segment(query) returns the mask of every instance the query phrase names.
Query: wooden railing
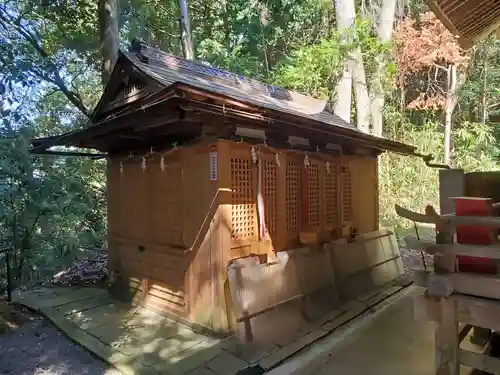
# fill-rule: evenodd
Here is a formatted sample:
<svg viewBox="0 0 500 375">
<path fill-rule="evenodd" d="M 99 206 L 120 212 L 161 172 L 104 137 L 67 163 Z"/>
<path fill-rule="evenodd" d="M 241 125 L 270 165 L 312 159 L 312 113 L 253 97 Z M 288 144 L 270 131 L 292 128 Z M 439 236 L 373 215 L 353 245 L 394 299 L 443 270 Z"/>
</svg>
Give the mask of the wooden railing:
<svg viewBox="0 0 500 375">
<path fill-rule="evenodd" d="M 234 261 L 228 269 L 229 281 L 236 322 L 243 323 L 244 331 L 241 332 L 248 342 L 254 339 L 253 329 L 262 332 L 262 327 L 256 328 L 252 320 L 257 317 L 283 307 L 286 314 L 299 315 L 307 322 L 325 307 L 334 308 L 376 288 L 386 285 L 403 275 L 404 271 L 393 230 L 384 228 L 377 231 L 358 235 L 353 242 L 348 242 L 344 239 L 325 243 L 321 249 L 313 246 L 278 252 L 276 261 L 261 264 L 256 260 L 243 259 Z M 257 327 L 262 322 L 255 322 Z M 302 301 L 293 305 L 294 301 Z"/>
<path fill-rule="evenodd" d="M 456 225 L 483 226 L 500 229 L 500 217 L 468 217 L 449 215 L 439 215 L 432 209 L 428 209 L 425 214 L 418 213 L 396 206 L 398 215 L 415 222 L 432 223 L 436 225 L 437 234 L 436 242 L 409 237 L 404 238 L 409 248 L 422 251 L 434 257 L 434 270 L 416 269 L 412 270 L 414 283 L 427 289 L 424 294 L 415 298 L 415 318 L 434 321 L 438 323 L 435 335 L 436 355 L 436 375 L 459 375 L 461 364 L 490 373 L 500 375 L 500 359 L 483 354 L 471 352 L 460 348 L 460 342 L 465 338 L 472 327 L 482 327 L 500 331 L 500 277 L 498 273 L 500 269 L 497 265 L 497 274 L 478 274 L 459 272 L 456 266 L 458 256 L 468 256 L 492 259 L 496 264 L 500 258 L 500 243 L 488 246 L 480 245 L 468 245 L 452 243 Z M 459 331 L 459 322 L 466 325 Z"/>
<path fill-rule="evenodd" d="M 199 248 L 205 237 L 210 227 L 210 224 L 213 218 L 216 214 L 219 207 L 220 201 L 219 199 L 222 193 L 230 194 L 233 191 L 231 189 L 223 188 L 219 188 L 214 195 L 205 217 L 201 225 L 191 246 L 188 247 L 186 251 L 191 251 L 195 250 Z"/>
</svg>

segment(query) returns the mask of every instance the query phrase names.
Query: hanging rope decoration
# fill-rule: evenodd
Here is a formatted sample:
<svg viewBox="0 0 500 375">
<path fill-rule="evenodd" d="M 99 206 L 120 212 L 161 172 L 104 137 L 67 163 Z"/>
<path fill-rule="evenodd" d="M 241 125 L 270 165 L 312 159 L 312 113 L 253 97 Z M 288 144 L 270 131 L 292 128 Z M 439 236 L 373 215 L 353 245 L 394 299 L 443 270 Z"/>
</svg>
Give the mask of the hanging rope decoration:
<svg viewBox="0 0 500 375">
<path fill-rule="evenodd" d="M 252 146 L 251 151 L 252 162 L 255 164 L 257 161 L 258 156 L 257 155 L 257 151 L 255 147 L 256 146 Z"/>
<path fill-rule="evenodd" d="M 276 153 L 275 156 L 275 161 L 278 168 L 280 168 L 280 160 L 279 153 Z"/>
<path fill-rule="evenodd" d="M 257 201 L 257 206 L 259 226 L 259 239 L 264 239 L 267 234 L 267 230 L 265 220 L 265 207 L 263 190 L 264 176 L 263 177 L 264 171 L 263 160 L 260 154 L 255 153 L 257 158 L 258 158 L 257 162 L 258 172 Z"/>
<path fill-rule="evenodd" d="M 304 167 L 306 167 L 306 168 L 310 166 L 310 160 L 307 154 L 306 154 L 304 158 Z"/>
<path fill-rule="evenodd" d="M 331 164 L 330 161 L 326 161 L 325 164 L 327 174 L 329 175 L 330 173 Z"/>
<path fill-rule="evenodd" d="M 142 155 L 133 155 L 131 152 L 125 159 L 139 158 L 141 161 L 141 171 L 145 173 L 148 163 L 148 158 L 156 155 L 160 155 L 160 160 L 159 165 L 162 172 L 165 172 L 166 166 L 165 157 L 173 153 L 178 151 L 181 147 L 177 147 L 177 142 L 172 144 L 172 148 L 165 152 L 155 152 L 151 146 L 150 151 Z M 120 160 L 120 176 L 123 176 L 124 172 L 124 165 L 123 160 Z"/>
<path fill-rule="evenodd" d="M 164 171 L 166 166 L 165 165 L 164 157 L 162 154 L 160 161 L 160 168 L 163 173 Z"/>
</svg>

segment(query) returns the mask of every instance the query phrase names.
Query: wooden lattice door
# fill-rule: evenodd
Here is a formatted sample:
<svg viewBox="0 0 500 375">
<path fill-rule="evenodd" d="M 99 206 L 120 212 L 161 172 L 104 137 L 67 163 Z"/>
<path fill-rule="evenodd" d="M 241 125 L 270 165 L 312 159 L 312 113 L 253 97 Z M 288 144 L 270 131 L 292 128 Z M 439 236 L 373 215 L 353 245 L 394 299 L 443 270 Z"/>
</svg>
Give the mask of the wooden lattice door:
<svg viewBox="0 0 500 375">
<path fill-rule="evenodd" d="M 292 244 L 297 241 L 301 227 L 301 205 L 302 195 L 301 182 L 303 163 L 300 157 L 293 155 L 287 155 L 286 158 L 285 185 L 286 215 L 286 239 L 287 245 Z"/>
<path fill-rule="evenodd" d="M 338 230 L 340 214 L 339 213 L 339 168 L 338 164 L 332 161 L 326 161 L 323 166 L 324 170 L 324 191 L 325 229 L 328 231 L 334 230 L 335 232 Z"/>
<path fill-rule="evenodd" d="M 232 192 L 231 221 L 231 238 L 235 241 L 257 240 L 257 212 L 256 201 L 257 197 L 256 192 L 256 170 L 249 150 L 234 150 L 231 159 L 231 188 Z"/>
<path fill-rule="evenodd" d="M 351 163 L 347 161 L 343 161 L 340 167 L 341 189 L 341 223 L 343 227 L 351 227 L 353 218 L 352 201 L 352 170 Z"/>
<path fill-rule="evenodd" d="M 305 174 L 304 178 L 305 180 L 304 187 L 308 187 L 304 195 L 307 205 L 307 212 L 304 213 L 304 222 L 302 226 L 305 229 L 319 228 L 321 224 L 321 195 L 320 178 L 321 162 L 313 159 L 314 160 L 309 160 L 308 164 L 304 166 L 305 170 Z"/>
<path fill-rule="evenodd" d="M 276 238 L 278 225 L 277 222 L 277 204 L 278 202 L 277 189 L 278 179 L 277 181 L 278 172 L 278 168 L 276 160 L 273 154 L 267 153 L 263 153 L 259 156 L 262 160 L 260 166 L 262 169 L 261 173 L 262 185 L 262 192 L 264 200 L 264 210 L 266 234 L 268 236 L 272 239 Z"/>
</svg>

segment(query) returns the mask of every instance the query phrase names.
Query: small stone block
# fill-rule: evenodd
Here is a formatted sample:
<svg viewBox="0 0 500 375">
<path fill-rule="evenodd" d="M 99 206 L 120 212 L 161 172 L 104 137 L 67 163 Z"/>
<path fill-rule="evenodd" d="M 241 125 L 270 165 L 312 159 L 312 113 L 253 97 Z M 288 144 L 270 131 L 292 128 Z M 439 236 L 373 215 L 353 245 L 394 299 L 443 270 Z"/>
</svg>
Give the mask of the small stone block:
<svg viewBox="0 0 500 375">
<path fill-rule="evenodd" d="M 323 316 L 315 320 L 314 323 L 315 325 L 320 326 L 329 322 L 337 318 L 344 313 L 344 311 L 340 309 L 336 309 L 329 312 Z"/>
<path fill-rule="evenodd" d="M 305 335 L 298 340 L 280 349 L 275 352 L 264 358 L 258 363 L 264 370 L 268 370 L 278 363 L 291 356 L 300 350 L 304 347 L 325 336 L 328 334 L 328 331 L 321 329 L 317 329 Z"/>
<path fill-rule="evenodd" d="M 200 367 L 221 353 L 221 349 L 216 346 L 207 347 L 205 343 L 201 343 L 191 347 L 191 348 L 171 357 L 169 362 L 167 359 L 164 363 L 153 366 L 155 370 L 161 373 L 167 373 L 178 374 L 188 372 L 198 367 Z"/>
<path fill-rule="evenodd" d="M 258 361 L 280 348 L 276 345 L 271 343 L 267 343 L 253 342 L 254 343 L 243 342 L 234 336 L 233 338 L 228 339 L 221 342 L 220 347 L 234 355 L 239 358 L 249 363 L 253 363 Z"/>
<path fill-rule="evenodd" d="M 430 274 L 428 280 L 428 295 L 434 297 L 449 297 L 453 293 L 453 289 L 451 281 L 448 277 L 434 274 Z"/>
<path fill-rule="evenodd" d="M 346 312 L 349 311 L 354 310 L 352 309 L 358 310 L 362 308 L 366 308 L 367 306 L 365 302 L 355 300 L 351 300 L 346 303 L 340 306 L 341 310 L 346 311 Z"/>
<path fill-rule="evenodd" d="M 366 302 L 369 308 L 377 304 L 387 298 L 396 293 L 402 289 L 402 287 L 398 286 L 391 286 L 366 301 Z"/>
<path fill-rule="evenodd" d="M 204 366 L 200 366 L 202 367 L 198 367 L 186 373 L 186 375 L 215 375 L 217 374 Z"/>
<path fill-rule="evenodd" d="M 366 309 L 366 305 L 364 304 L 360 304 L 356 307 L 354 307 L 344 313 L 337 318 L 323 325 L 322 328 L 323 329 L 330 331 L 334 330 L 340 326 L 353 319 L 359 315 Z"/>
<path fill-rule="evenodd" d="M 248 367 L 248 363 L 244 360 L 240 359 L 228 352 L 223 351 L 215 357 L 206 363 L 205 362 L 205 367 L 206 367 L 214 372 L 219 375 L 235 375 L 238 371 Z"/>
</svg>

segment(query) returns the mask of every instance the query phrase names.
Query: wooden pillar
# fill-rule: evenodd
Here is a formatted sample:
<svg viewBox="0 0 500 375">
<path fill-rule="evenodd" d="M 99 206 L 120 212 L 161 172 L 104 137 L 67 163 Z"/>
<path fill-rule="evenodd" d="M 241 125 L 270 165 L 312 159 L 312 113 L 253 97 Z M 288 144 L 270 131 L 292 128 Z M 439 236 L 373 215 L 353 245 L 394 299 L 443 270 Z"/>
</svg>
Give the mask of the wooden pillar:
<svg viewBox="0 0 500 375">
<path fill-rule="evenodd" d="M 448 254 L 446 255 L 434 255 L 434 274 L 431 274 L 427 291 L 429 295 L 439 296 L 440 306 L 440 314 L 437 328 L 435 334 L 435 353 L 436 375 L 459 375 L 460 371 L 459 352 L 459 325 L 457 313 L 456 302 L 452 297 L 452 288 L 446 277 L 455 271 L 456 256 Z M 453 243 L 453 229 L 449 223 L 442 224 L 437 227 L 438 231 L 436 239 L 436 243 L 447 244 Z"/>
<path fill-rule="evenodd" d="M 231 324 L 230 320 L 232 313 L 231 311 L 232 307 L 225 304 L 231 300 L 224 294 L 229 291 L 226 285 L 228 282 L 227 270 L 231 246 L 231 175 L 231 159 L 230 142 L 218 140 L 217 144 L 218 158 L 217 162 L 218 166 L 218 208 L 214 219 L 216 223 L 216 235 L 211 238 L 211 242 L 212 268 L 211 272 L 213 283 L 213 304 L 212 308 L 214 310 L 212 323 L 215 331 L 229 331 Z"/>
<path fill-rule="evenodd" d="M 286 179 L 287 159 L 288 155 L 284 152 L 278 154 L 279 165 L 276 174 L 276 200 L 277 198 L 276 207 L 276 239 L 273 244 L 275 251 L 280 251 L 285 249 L 287 244 L 287 218 L 286 214 L 287 208 L 286 196 L 287 192 L 287 183 Z"/>
<path fill-rule="evenodd" d="M 455 213 L 455 207 L 454 202 L 449 198 L 454 197 L 459 197 L 465 195 L 465 175 L 463 169 L 443 169 L 439 171 L 440 215 Z"/>
<path fill-rule="evenodd" d="M 435 360 L 436 366 L 436 375 L 460 375 L 459 348 L 459 340 L 458 321 L 456 303 L 453 298 L 442 298 L 440 301 L 440 315 L 437 328 L 435 335 L 435 342 L 436 356 Z"/>
</svg>

